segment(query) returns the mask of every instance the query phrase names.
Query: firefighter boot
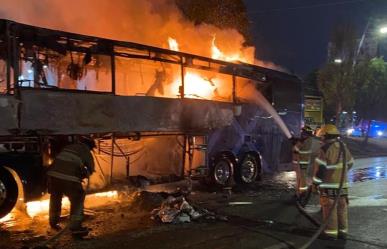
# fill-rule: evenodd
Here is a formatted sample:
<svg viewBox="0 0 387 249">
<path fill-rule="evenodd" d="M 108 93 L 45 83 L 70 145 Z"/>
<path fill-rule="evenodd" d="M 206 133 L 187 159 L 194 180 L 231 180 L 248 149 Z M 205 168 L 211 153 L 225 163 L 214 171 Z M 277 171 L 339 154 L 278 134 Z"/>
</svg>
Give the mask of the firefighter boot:
<svg viewBox="0 0 387 249">
<path fill-rule="evenodd" d="M 74 238 L 82 238 L 88 235 L 89 233 L 89 229 L 86 227 L 84 227 L 82 226 L 83 216 L 75 215 L 71 215 L 70 219 L 70 223 L 69 228 Z"/>
<path fill-rule="evenodd" d="M 339 232 L 338 236 L 340 240 L 341 239 L 346 240 L 348 232 L 348 198 L 343 196 L 339 198 L 338 205 L 338 224 Z"/>
<path fill-rule="evenodd" d="M 60 230 L 61 228 L 58 224 L 60 220 L 61 210 L 61 203 L 63 195 L 62 193 L 56 191 L 52 191 L 50 196 L 49 211 L 49 223 L 51 228 L 55 230 Z"/>
<path fill-rule="evenodd" d="M 334 206 L 334 199 L 327 196 L 321 196 L 320 199 L 320 203 L 322 207 L 323 218 L 323 222 L 327 222 L 327 225 L 324 230 L 324 235 L 333 239 L 337 239 L 338 235 L 338 226 L 337 211 L 337 207 Z M 328 217 L 329 213 L 332 208 L 332 213 L 330 217 Z"/>
</svg>

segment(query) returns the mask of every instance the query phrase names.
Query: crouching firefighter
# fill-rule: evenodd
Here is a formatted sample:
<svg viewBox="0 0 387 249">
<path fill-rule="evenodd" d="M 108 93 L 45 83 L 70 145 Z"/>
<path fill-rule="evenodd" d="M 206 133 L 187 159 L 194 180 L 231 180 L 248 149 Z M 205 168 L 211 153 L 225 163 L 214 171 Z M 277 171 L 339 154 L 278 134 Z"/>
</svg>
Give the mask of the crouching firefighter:
<svg viewBox="0 0 387 249">
<path fill-rule="evenodd" d="M 56 157 L 52 165 L 47 173 L 48 177 L 48 190 L 50 194 L 49 217 L 49 224 L 54 229 L 60 229 L 59 225 L 58 225 L 61 213 L 61 202 L 63 196 L 67 196 L 71 204 L 70 211 L 70 219 L 69 228 L 74 236 L 86 236 L 88 233 L 88 229 L 82 226 L 84 205 L 85 193 L 82 184 L 82 180 L 90 176 L 94 171 L 94 162 L 91 152 L 95 146 L 95 142 L 91 139 L 82 137 L 79 142 L 67 145 Z"/>
<path fill-rule="evenodd" d="M 352 166 L 354 161 L 352 156 L 346 145 L 339 139 L 339 132 L 335 125 L 328 124 L 322 127 L 317 135 L 322 137 L 323 144 L 320 150 L 319 156 L 315 159 L 316 173 L 313 182 L 318 186 L 320 193 L 320 203 L 322 208 L 323 222 L 327 223 L 324 232 L 326 236 L 334 238 L 346 238 L 348 231 L 348 189 L 347 172 Z M 336 198 L 339 198 L 336 207 L 334 204 Z M 343 181 L 341 192 L 340 189 L 341 180 Z M 332 208 L 332 213 L 329 218 L 329 213 Z M 344 177 L 342 180 L 342 175 L 344 172 Z"/>
<path fill-rule="evenodd" d="M 308 126 L 303 126 L 301 133 L 301 137 L 299 141 L 294 145 L 294 165 L 296 173 L 297 180 L 297 184 L 296 189 L 297 197 L 301 200 L 308 190 L 312 184 L 313 171 L 314 159 L 318 156 L 321 143 L 320 139 L 313 135 L 313 130 Z"/>
</svg>

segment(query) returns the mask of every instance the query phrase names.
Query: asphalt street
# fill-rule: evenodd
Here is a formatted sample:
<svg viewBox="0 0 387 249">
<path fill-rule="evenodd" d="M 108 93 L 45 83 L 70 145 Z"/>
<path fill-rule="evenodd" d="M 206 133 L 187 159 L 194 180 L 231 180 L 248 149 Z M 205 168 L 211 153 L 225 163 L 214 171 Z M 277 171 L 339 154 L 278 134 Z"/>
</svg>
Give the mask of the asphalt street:
<svg viewBox="0 0 387 249">
<path fill-rule="evenodd" d="M 204 220 L 181 224 L 163 224 L 150 219 L 150 211 L 160 203 L 158 198 L 143 199 L 139 202 L 126 196 L 102 208 L 94 209 L 84 224 L 93 229 L 89 239 L 82 241 L 73 241 L 69 235 L 64 235 L 54 244 L 54 248 L 94 249 L 99 248 L 147 248 L 151 249 L 174 248 L 209 248 L 213 249 L 256 248 L 269 249 L 300 248 L 313 234 L 318 229 L 300 214 L 295 205 L 293 188 L 295 177 L 294 172 L 283 172 L 278 174 L 264 177 L 263 181 L 248 188 L 235 188 L 231 196 L 226 196 L 221 192 L 217 191 L 213 192 L 196 186 L 187 200 L 192 204 L 225 216 L 228 220 Z M 318 239 L 308 248 L 317 249 L 350 249 L 387 248 L 387 157 L 378 157 L 365 159 L 357 159 L 349 177 L 351 181 L 349 215 L 349 229 L 350 235 L 347 241 Z M 0 230 L 0 248 L 20 248 L 24 246 L 31 248 L 35 245 L 51 237 L 55 233 L 48 228 L 47 217 L 42 216 L 33 219 L 25 218 L 26 226 L 11 227 Z M 313 217 L 320 219 L 320 209 L 318 205 L 318 196 L 313 197 L 308 210 Z M 153 207 L 149 202 L 156 202 Z M 20 223 L 19 215 L 16 223 Z"/>
<path fill-rule="evenodd" d="M 387 246 L 387 161 L 387 157 L 379 157 L 375 158 L 357 159 L 353 168 L 350 172 L 349 178 L 351 182 L 349 201 L 349 231 L 352 238 L 377 244 L 381 243 Z M 361 245 L 361 244 L 348 241 L 345 248 L 379 248 L 366 244 Z"/>
</svg>

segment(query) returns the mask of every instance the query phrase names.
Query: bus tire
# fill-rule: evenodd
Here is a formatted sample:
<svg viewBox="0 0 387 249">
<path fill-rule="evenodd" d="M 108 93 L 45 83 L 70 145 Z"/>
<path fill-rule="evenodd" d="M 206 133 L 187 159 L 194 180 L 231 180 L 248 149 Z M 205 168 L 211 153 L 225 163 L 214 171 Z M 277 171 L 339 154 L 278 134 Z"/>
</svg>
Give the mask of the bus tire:
<svg viewBox="0 0 387 249">
<path fill-rule="evenodd" d="M 246 184 L 248 185 L 254 183 L 260 176 L 260 165 L 256 157 L 253 155 L 249 153 L 244 156 L 244 157 L 237 166 L 235 170 L 235 181 L 238 183 L 242 184 Z"/>
<path fill-rule="evenodd" d="M 7 215 L 15 206 L 17 202 L 18 196 L 18 186 L 16 181 L 12 174 L 7 170 L 3 168 L 0 168 L 0 218 L 1 218 Z"/>
<path fill-rule="evenodd" d="M 230 181 L 233 176 L 233 168 L 234 166 L 231 160 L 225 157 L 221 157 L 216 160 L 215 160 L 213 165 L 211 168 L 210 173 L 210 177 L 213 184 L 223 187 L 231 184 L 231 181 Z"/>
</svg>

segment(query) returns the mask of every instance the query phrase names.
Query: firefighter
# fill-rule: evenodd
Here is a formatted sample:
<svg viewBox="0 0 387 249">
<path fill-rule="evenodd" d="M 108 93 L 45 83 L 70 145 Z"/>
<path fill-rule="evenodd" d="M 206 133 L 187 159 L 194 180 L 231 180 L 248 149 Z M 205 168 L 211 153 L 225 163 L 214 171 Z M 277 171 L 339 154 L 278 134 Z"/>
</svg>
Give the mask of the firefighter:
<svg viewBox="0 0 387 249">
<path fill-rule="evenodd" d="M 328 223 L 324 231 L 325 236 L 336 238 L 341 238 L 345 239 L 348 232 L 348 189 L 347 172 L 352 166 L 354 161 L 352 156 L 346 145 L 340 140 L 338 129 L 333 124 L 328 124 L 320 128 L 318 136 L 322 137 L 323 144 L 320 149 L 319 155 L 315 160 L 315 175 L 312 181 L 318 186 L 320 193 L 320 202 L 322 209 L 323 221 Z M 340 183 L 343 169 L 345 169 L 342 190 L 339 192 Z M 339 198 L 336 206 L 332 206 L 337 196 Z M 327 216 L 332 208 L 332 213 L 330 217 Z M 345 155 L 345 166 L 343 161 Z"/>
<path fill-rule="evenodd" d="M 50 226 L 54 229 L 60 229 L 58 224 L 61 212 L 61 202 L 64 195 L 68 197 L 71 205 L 70 210 L 70 218 L 69 229 L 72 231 L 73 235 L 86 236 L 88 233 L 88 229 L 82 226 L 85 194 L 82 184 L 82 180 L 90 176 L 94 171 L 94 163 L 91 151 L 95 148 L 95 142 L 91 139 L 82 136 L 78 142 L 65 146 L 61 152 L 57 156 L 47 173 L 48 177 L 48 190 L 50 194 L 49 219 Z"/>
<path fill-rule="evenodd" d="M 294 160 L 294 164 L 297 178 L 297 185 L 296 187 L 298 198 L 301 198 L 312 184 L 313 170 L 314 160 L 318 155 L 320 147 L 320 140 L 314 134 L 312 128 L 308 126 L 303 126 L 301 133 L 301 139 L 295 144 L 294 149 L 295 156 Z"/>
</svg>

